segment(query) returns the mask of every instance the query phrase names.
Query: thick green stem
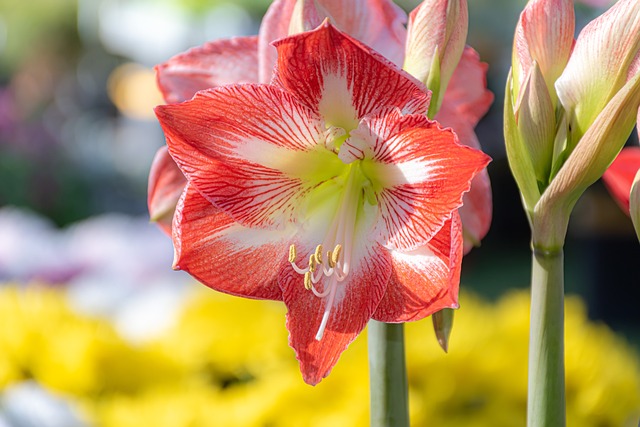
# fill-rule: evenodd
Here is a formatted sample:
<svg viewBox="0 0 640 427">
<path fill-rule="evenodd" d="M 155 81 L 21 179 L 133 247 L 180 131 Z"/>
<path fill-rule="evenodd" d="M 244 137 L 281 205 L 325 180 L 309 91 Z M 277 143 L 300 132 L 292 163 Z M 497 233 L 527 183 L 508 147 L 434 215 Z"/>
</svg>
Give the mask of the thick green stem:
<svg viewBox="0 0 640 427">
<path fill-rule="evenodd" d="M 564 281 L 563 252 L 561 248 L 553 251 L 544 251 L 534 247 L 532 261 L 529 361 L 527 427 L 564 427 L 566 423 L 565 406 L 564 338 Z"/>
<path fill-rule="evenodd" d="M 371 427 L 409 427 L 408 402 L 408 388 L 405 361 L 404 338 L 404 324 L 389 324 L 371 320 L 368 326 L 368 345 L 369 355 L 371 410 Z"/>
</svg>

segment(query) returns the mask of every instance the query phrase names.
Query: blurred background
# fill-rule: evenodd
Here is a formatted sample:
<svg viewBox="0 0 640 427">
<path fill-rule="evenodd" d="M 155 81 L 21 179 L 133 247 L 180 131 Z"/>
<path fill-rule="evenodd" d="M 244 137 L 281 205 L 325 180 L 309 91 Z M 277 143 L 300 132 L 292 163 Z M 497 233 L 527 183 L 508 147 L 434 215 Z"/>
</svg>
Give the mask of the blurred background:
<svg viewBox="0 0 640 427">
<path fill-rule="evenodd" d="M 172 244 L 146 216 L 146 180 L 154 153 L 165 141 L 151 109 L 163 101 L 155 86 L 153 66 L 186 49 L 222 37 L 256 34 L 269 0 L 0 0 L 0 283 L 0 427 L 45 426 L 327 426 L 368 424 L 368 385 L 364 336 L 347 351 L 330 377 L 315 389 L 302 384 L 293 352 L 287 347 L 283 307 L 266 302 L 246 301 L 214 294 L 171 268 Z M 529 230 L 505 156 L 502 132 L 502 98 L 510 61 L 513 30 L 525 0 L 471 0 L 469 42 L 489 64 L 488 83 L 497 100 L 477 129 L 482 146 L 493 159 L 489 169 L 493 187 L 494 217 L 490 234 L 464 259 L 462 285 L 464 289 L 448 356 L 437 349 L 429 320 L 408 327 L 412 419 L 415 425 L 524 426 L 526 385 L 527 293 L 530 271 Z M 569 426 L 636 426 L 640 412 L 640 267 L 640 248 L 631 224 L 598 181 L 583 197 L 574 211 L 565 252 L 567 293 L 571 294 L 567 317 L 567 382 Z M 578 29 L 604 10 L 577 3 Z M 418 4 L 417 0 L 397 1 L 408 12 Z M 635 132 L 629 144 L 638 144 Z"/>
</svg>

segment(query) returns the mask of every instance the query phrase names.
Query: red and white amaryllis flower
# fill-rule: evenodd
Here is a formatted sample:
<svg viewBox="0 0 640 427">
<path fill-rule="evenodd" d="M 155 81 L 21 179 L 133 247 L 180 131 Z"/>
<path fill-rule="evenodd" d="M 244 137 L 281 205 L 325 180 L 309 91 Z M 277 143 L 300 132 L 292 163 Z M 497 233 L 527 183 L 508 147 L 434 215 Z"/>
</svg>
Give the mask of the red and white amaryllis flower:
<svg viewBox="0 0 640 427">
<path fill-rule="evenodd" d="M 199 90 L 235 83 L 270 83 L 277 54 L 273 41 L 291 34 L 315 28 L 326 18 L 337 28 L 374 49 L 399 66 L 407 62 L 409 71 L 418 78 L 431 69 L 431 62 L 416 50 L 416 46 L 424 47 L 423 38 L 439 48 L 440 55 L 452 49 L 444 45 L 454 39 L 460 50 L 464 49 L 459 63 L 452 76 L 447 72 L 448 85 L 438 113 L 434 118 L 445 126 L 452 127 L 463 144 L 476 148 L 481 148 L 473 129 L 488 109 L 494 97 L 486 88 L 486 64 L 480 62 L 477 52 L 468 47 L 464 48 L 464 37 L 450 35 L 449 31 L 454 25 L 446 15 L 451 0 L 426 0 L 413 12 L 409 31 L 403 26 L 407 20 L 406 13 L 390 0 L 316 0 L 312 1 L 290 0 L 275 0 L 263 20 L 258 36 L 241 37 L 211 42 L 178 55 L 156 67 L 159 86 L 167 103 L 177 103 L 189 99 Z M 159 150 L 153 165 L 149 183 L 149 210 L 151 215 L 166 231 L 170 231 L 171 221 L 179 192 L 174 191 L 186 183 L 164 148 Z M 465 253 L 488 233 L 492 214 L 490 181 L 487 173 L 484 169 L 474 180 L 471 191 L 465 195 L 464 205 L 460 210 L 465 230 Z M 466 12 L 466 2 L 456 0 L 460 8 Z M 405 57 L 405 44 L 411 56 Z M 449 64 L 452 59 L 447 59 L 443 64 Z M 463 24 L 466 35 L 466 19 Z M 433 14 L 424 12 L 433 9 Z M 434 54 L 430 51 L 424 55 Z"/>
<path fill-rule="evenodd" d="M 430 94 L 423 85 L 365 46 L 326 23 L 315 30 L 276 41 L 278 60 L 272 84 L 229 85 L 202 91 L 185 103 L 157 107 L 156 112 L 167 138 L 169 152 L 189 181 L 177 208 L 173 226 L 175 267 L 186 271 L 213 289 L 243 297 L 283 300 L 288 309 L 287 326 L 305 381 L 314 385 L 327 375 L 343 350 L 362 331 L 370 318 L 386 322 L 402 322 L 421 319 L 445 307 L 456 307 L 462 254 L 462 232 L 458 210 L 473 178 L 490 160 L 481 152 L 459 144 L 455 133 L 426 118 Z"/>
</svg>

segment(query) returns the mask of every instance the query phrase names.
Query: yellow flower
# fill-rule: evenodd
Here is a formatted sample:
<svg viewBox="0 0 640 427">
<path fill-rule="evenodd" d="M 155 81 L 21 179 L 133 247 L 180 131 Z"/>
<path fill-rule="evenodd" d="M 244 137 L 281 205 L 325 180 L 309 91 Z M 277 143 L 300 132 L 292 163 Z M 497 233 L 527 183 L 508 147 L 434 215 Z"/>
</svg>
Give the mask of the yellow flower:
<svg viewBox="0 0 640 427">
<path fill-rule="evenodd" d="M 188 302 L 175 326 L 154 342 L 136 347 L 119 338 L 108 321 L 76 315 L 67 305 L 64 292 L 47 288 L 23 288 L 0 287 L 0 322 L 13 327 L 0 329 L 0 376 L 0 391 L 7 385 L 30 376 L 51 390 L 72 396 L 97 427 L 131 427 L 151 424 L 155 427 L 236 427 L 266 426 L 280 427 L 367 426 L 369 422 L 369 393 L 366 337 L 361 337 L 352 344 L 327 380 L 312 388 L 301 380 L 293 351 L 286 349 L 287 336 L 281 305 L 230 297 L 199 288 Z M 508 427 L 525 424 L 529 296 L 524 292 L 512 292 L 493 304 L 463 293 L 447 355 L 440 351 L 430 322 L 407 323 L 406 332 L 411 417 L 413 426 L 443 425 L 449 427 Z M 584 305 L 578 298 L 569 297 L 566 309 L 567 425 L 634 427 L 640 414 L 640 367 L 636 353 L 605 326 L 588 321 Z"/>
</svg>

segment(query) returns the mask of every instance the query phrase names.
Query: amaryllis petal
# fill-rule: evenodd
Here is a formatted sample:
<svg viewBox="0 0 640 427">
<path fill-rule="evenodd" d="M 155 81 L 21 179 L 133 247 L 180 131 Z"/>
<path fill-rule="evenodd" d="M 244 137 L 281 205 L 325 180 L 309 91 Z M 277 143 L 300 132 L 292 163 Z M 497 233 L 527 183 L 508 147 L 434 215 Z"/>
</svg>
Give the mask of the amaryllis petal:
<svg viewBox="0 0 640 427">
<path fill-rule="evenodd" d="M 562 72 L 569 59 L 573 45 L 575 24 L 573 0 L 531 0 L 521 15 L 516 28 L 513 51 L 513 70 L 514 88 L 517 96 L 521 85 L 532 66 L 534 61 L 538 63 L 550 92 L 553 93 L 553 84 Z"/>
<path fill-rule="evenodd" d="M 157 79 L 158 85 L 167 103 L 177 103 L 189 99 L 199 90 L 234 83 L 252 83 L 258 81 L 258 36 L 250 36 L 214 41 L 175 56 L 165 63 L 156 66 Z"/>
<path fill-rule="evenodd" d="M 173 228 L 174 253 L 174 268 L 186 271 L 204 284 L 218 291 L 249 298 L 281 300 L 282 294 L 277 283 L 278 265 L 285 261 L 288 241 L 291 236 L 285 231 L 277 232 L 245 228 L 217 209 L 198 192 L 193 185 L 189 183 L 177 207 Z"/>
<path fill-rule="evenodd" d="M 463 197 L 463 205 L 459 210 L 463 226 L 464 254 L 467 254 L 474 247 L 480 246 L 480 242 L 487 234 L 490 228 L 492 219 L 492 195 L 490 179 L 487 170 L 483 169 L 480 173 L 473 178 L 469 192 L 465 193 Z"/>
<path fill-rule="evenodd" d="M 581 194 L 603 174 L 619 153 L 634 127 L 636 115 L 640 104 L 640 74 L 637 74 L 616 94 L 597 117 L 562 166 L 535 206 L 533 220 L 534 226 L 544 231 L 539 238 L 543 241 L 558 245 L 563 244 L 569 213 Z"/>
<path fill-rule="evenodd" d="M 308 106 L 312 111 L 318 111 L 329 125 L 342 127 L 348 132 L 356 127 L 359 119 L 374 112 L 382 107 L 398 107 L 410 113 L 426 113 L 429 97 L 424 86 L 408 74 L 398 69 L 387 60 L 326 22 L 316 30 L 280 40 L 274 44 L 278 50 L 278 63 L 273 82 L 282 87 Z"/>
<path fill-rule="evenodd" d="M 328 17 L 333 25 L 382 54 L 397 65 L 401 65 L 404 54 L 404 43 L 406 36 L 404 25 L 406 18 L 405 12 L 391 1 L 387 0 L 317 0 L 318 13 L 316 17 L 313 13 L 307 16 L 324 19 Z M 271 80 L 272 71 L 276 63 L 277 52 L 270 44 L 274 41 L 292 34 L 291 20 L 293 19 L 297 0 L 275 0 L 269 8 L 262 22 L 259 35 L 260 75 L 260 82 L 266 83 Z M 295 24 L 293 28 L 313 26 L 313 22 L 299 24 Z"/>
<path fill-rule="evenodd" d="M 468 253 L 474 246 L 479 246 L 481 241 L 489 231 L 492 219 L 492 194 L 490 178 L 487 170 L 483 169 L 472 179 L 470 190 L 463 197 L 463 205 L 458 209 L 463 223 L 464 253 Z M 480 145 L 472 126 L 466 121 L 462 115 L 452 114 L 443 108 L 437 115 L 440 119 L 443 126 L 451 127 L 458 137 L 460 143 L 480 150 Z"/>
<path fill-rule="evenodd" d="M 592 21 L 581 31 L 570 59 L 564 71 L 556 83 L 556 90 L 564 109 L 574 114 L 573 132 L 581 137 L 603 108 L 632 76 L 628 76 L 628 70 L 640 49 L 640 3 L 636 0 L 620 0 L 606 12 Z"/>
<path fill-rule="evenodd" d="M 380 211 L 380 220 L 376 228 L 375 239 L 388 248 L 412 250 L 426 244 L 439 230 L 450 217 L 452 212 L 462 204 L 462 194 L 468 190 L 472 178 L 487 165 L 490 159 L 484 153 L 458 144 L 456 135 L 449 129 L 443 130 L 437 122 L 430 121 L 423 115 L 403 115 L 396 109 L 379 116 L 364 119 L 359 127 L 343 145 L 340 156 L 345 162 L 361 159 L 366 159 L 362 166 L 363 173 L 370 179 Z M 456 168 L 446 167 L 455 162 Z"/>
<path fill-rule="evenodd" d="M 494 99 L 493 93 L 487 89 L 486 75 L 488 67 L 486 63 L 480 61 L 478 52 L 467 46 L 463 53 L 447 88 L 442 105 L 434 119 L 446 126 L 452 128 L 457 132 L 457 124 L 464 121 L 474 127 L 478 122 L 488 111 Z M 462 138 L 459 139 L 463 144 L 476 147 Z"/>
<path fill-rule="evenodd" d="M 388 0 L 355 0 L 350 1 L 338 0 L 321 0 L 320 2 L 334 19 L 336 27 L 374 49 L 395 64 L 400 67 L 404 54 L 404 45 L 406 37 L 406 31 L 404 25 L 407 20 L 406 14 L 399 6 Z"/>
<path fill-rule="evenodd" d="M 332 170 L 318 171 L 318 158 L 332 153 L 324 147 L 324 130 L 316 115 L 277 87 L 265 85 L 240 85 L 222 87 L 200 92 L 191 100 L 176 106 L 158 106 L 156 112 L 165 133 L 170 152 L 189 180 L 216 206 L 246 226 L 281 227 L 292 220 L 295 211 L 311 185 L 303 179 L 310 175 L 331 176 Z M 333 163 L 340 163 L 336 157 Z"/>
<path fill-rule="evenodd" d="M 148 182 L 148 209 L 152 221 L 156 221 L 163 231 L 171 236 L 171 226 L 175 208 L 187 182 L 186 179 L 169 154 L 166 145 L 157 151 L 152 164 Z"/>
<path fill-rule="evenodd" d="M 355 251 L 352 270 L 346 280 L 337 284 L 333 302 L 327 298 L 317 298 L 310 290 L 306 290 L 301 276 L 289 268 L 284 268 L 280 280 L 284 301 L 288 309 L 287 318 L 287 327 L 290 333 L 289 342 L 296 352 L 304 380 L 308 383 L 314 385 L 327 376 L 341 354 L 365 327 L 383 297 L 391 271 L 391 262 L 389 252 L 376 244 L 362 245 Z M 317 340 L 317 334 L 321 327 L 322 320 L 326 313 L 327 305 L 331 305 L 321 339 Z"/>
<path fill-rule="evenodd" d="M 410 252 L 392 251 L 393 272 L 384 297 L 373 316 L 375 320 L 391 323 L 405 322 L 419 320 L 444 308 L 458 308 L 458 287 L 461 269 L 462 249 L 462 229 L 459 216 L 455 214 L 429 243 Z"/>
<path fill-rule="evenodd" d="M 623 149 L 606 171 L 602 177 L 604 182 L 616 201 L 618 202 L 625 213 L 629 214 L 629 201 L 631 188 L 636 174 L 640 169 L 640 147 L 628 147 Z"/>
<path fill-rule="evenodd" d="M 460 143 L 477 149 L 481 148 L 477 137 L 473 129 L 481 117 L 485 115 L 493 101 L 494 96 L 487 88 L 486 78 L 487 64 L 480 61 L 478 53 L 470 47 L 466 47 L 455 71 L 449 83 L 442 106 L 434 118 L 445 127 L 451 127 L 458 137 Z M 473 178 L 469 192 L 463 195 L 463 206 L 458 210 L 462 218 L 465 254 L 469 252 L 473 246 L 478 246 L 480 242 L 489 231 L 492 217 L 492 198 L 490 178 L 487 172 L 485 168 Z"/>
</svg>

